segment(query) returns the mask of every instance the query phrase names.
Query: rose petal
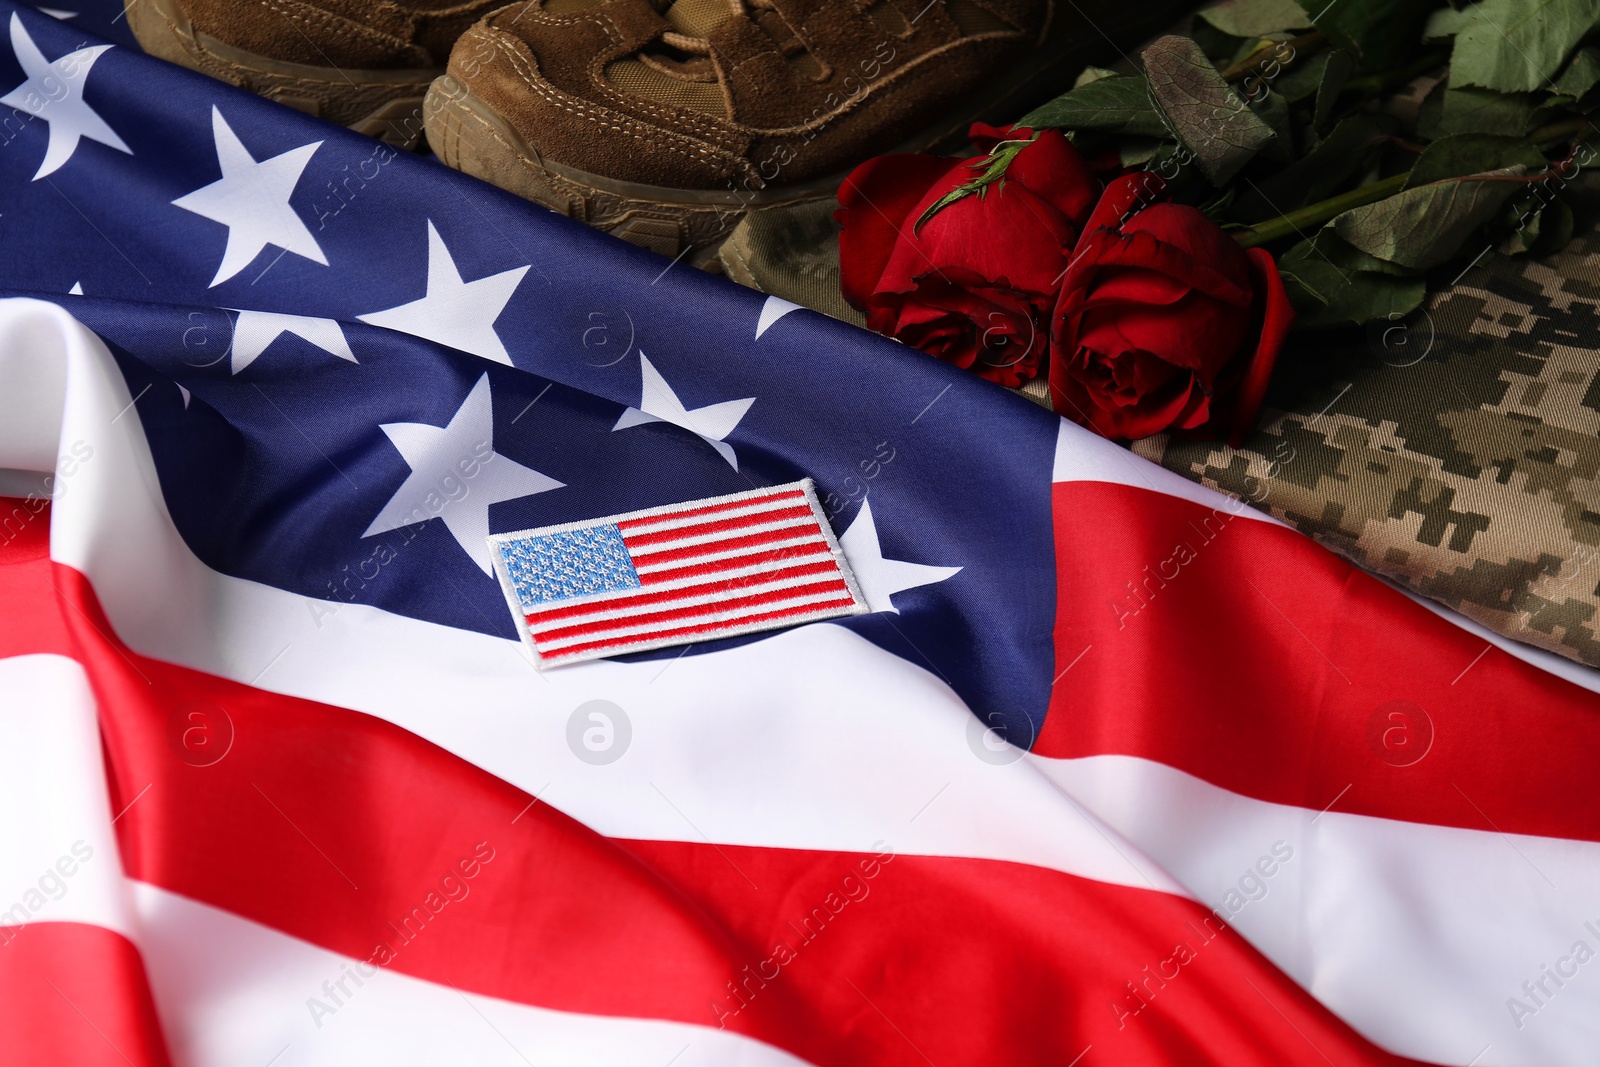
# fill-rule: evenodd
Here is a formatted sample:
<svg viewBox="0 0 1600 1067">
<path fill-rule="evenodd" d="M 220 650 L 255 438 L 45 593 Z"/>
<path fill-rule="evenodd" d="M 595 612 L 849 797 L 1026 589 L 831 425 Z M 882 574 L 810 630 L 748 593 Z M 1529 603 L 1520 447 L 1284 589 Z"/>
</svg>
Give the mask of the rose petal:
<svg viewBox="0 0 1600 1067">
<path fill-rule="evenodd" d="M 1192 290 L 1177 303 L 1169 306 L 1128 304 L 1109 309 L 1089 309 L 1084 314 L 1079 343 L 1103 351 L 1108 349 L 1099 336 L 1111 329 L 1122 342 L 1121 348 L 1139 350 L 1195 373 L 1208 390 L 1217 377 L 1241 352 L 1251 328 L 1251 317 L 1234 307 Z"/>
<path fill-rule="evenodd" d="M 1246 252 L 1262 307 L 1260 335 L 1244 371 L 1232 403 L 1228 440 L 1232 447 L 1239 448 L 1255 422 L 1281 349 L 1295 318 L 1295 314 L 1272 256 L 1263 249 L 1253 248 Z"/>
<path fill-rule="evenodd" d="M 1046 346 L 1044 331 L 1039 324 L 1045 314 L 1042 298 L 987 284 L 982 278 L 964 271 L 952 270 L 949 277 L 942 275 L 923 277 L 907 301 L 919 308 L 918 314 L 936 318 L 947 313 L 967 326 L 971 349 L 970 358 L 963 349 L 964 366 L 988 379 L 1010 386 L 1019 385 L 1035 377 Z M 895 336 L 943 358 L 948 357 L 925 346 L 912 330 L 900 328 Z"/>
<path fill-rule="evenodd" d="M 1178 280 L 1151 270 L 1128 267 L 1105 267 L 1097 273 L 1093 287 L 1085 296 L 1083 307 L 1085 311 L 1122 304 L 1163 306 L 1175 304 L 1194 291 L 1192 287 Z"/>
<path fill-rule="evenodd" d="M 969 127 L 968 138 L 980 154 L 988 154 L 1001 141 L 1013 139 L 1024 139 L 1032 136 L 1034 131 L 1031 127 L 1017 126 L 996 126 L 982 122 L 976 122 Z"/>
<path fill-rule="evenodd" d="M 1056 408 L 1110 438 L 1138 438 L 1164 430 L 1191 431 L 1213 424 L 1221 409 L 1253 419 L 1291 315 L 1280 285 L 1263 281 L 1257 256 L 1247 256 L 1221 229 L 1194 208 L 1162 202 L 1165 183 L 1149 174 L 1127 176 L 1109 183 L 1073 250 L 1052 317 L 1051 393 Z M 1239 356 L 1253 333 L 1253 322 L 1271 323 L 1273 343 L 1258 342 L 1249 361 Z M 1212 397 L 1238 384 L 1240 397 Z"/>
<path fill-rule="evenodd" d="M 1164 244 L 1185 252 L 1193 259 L 1207 265 L 1239 286 L 1249 287 L 1250 273 L 1242 248 L 1218 226 L 1197 209 L 1187 205 L 1161 203 L 1152 205 L 1131 218 L 1123 228 L 1124 233 L 1146 232 Z"/>
<path fill-rule="evenodd" d="M 839 247 L 842 295 L 856 308 L 865 309 L 878 286 L 900 234 L 910 230 L 909 214 L 931 186 L 960 162 L 927 155 L 892 155 L 875 158 L 857 167 L 844 181 L 837 196 L 842 207 L 834 216 L 842 228 Z"/>
<path fill-rule="evenodd" d="M 1106 229 L 1120 231 L 1124 222 L 1142 208 L 1160 201 L 1165 195 L 1166 184 L 1160 176 L 1151 172 L 1138 172 L 1114 180 L 1107 184 L 1084 227 L 1085 234 L 1092 230 Z"/>
<path fill-rule="evenodd" d="M 1251 304 L 1250 275 L 1246 265 L 1235 278 L 1211 263 L 1196 258 L 1181 248 L 1162 241 L 1149 232 L 1135 230 L 1121 234 L 1105 234 L 1100 237 L 1101 244 L 1096 259 L 1101 267 L 1121 266 L 1151 270 L 1167 275 L 1209 295 L 1244 308 Z M 1215 226 L 1201 216 L 1206 226 Z M 1233 251 L 1242 255 L 1242 251 L 1235 245 Z"/>
<path fill-rule="evenodd" d="M 991 186 L 985 196 L 970 195 L 943 208 L 915 234 L 908 224 L 893 248 L 878 290 L 907 291 L 917 277 L 958 268 L 987 281 L 1042 295 L 1055 293 L 1066 265 L 1065 249 L 1077 236 L 1073 225 L 1059 211 L 1021 185 L 1011 183 Z M 948 191 L 969 178 L 970 172 L 952 172 L 935 182 L 910 214 L 913 220 Z"/>
<path fill-rule="evenodd" d="M 1119 392 L 1130 399 L 1123 401 L 1124 406 L 1138 403 L 1142 398 L 1159 393 L 1176 380 L 1190 377 L 1182 370 L 1164 360 L 1145 351 L 1131 350 L 1112 363 L 1113 377 L 1119 388 Z"/>
<path fill-rule="evenodd" d="M 1136 440 L 1164 431 L 1176 425 L 1204 421 L 1209 399 L 1198 393 L 1191 378 L 1167 392 L 1146 397 L 1144 405 L 1134 408 L 1122 408 L 1112 411 L 1102 409 L 1103 417 L 1094 428 L 1103 435 L 1115 440 Z"/>
<path fill-rule="evenodd" d="M 1018 154 L 1007 169 L 1005 182 L 1020 184 L 1053 206 L 1074 225 L 1074 236 L 1086 221 L 1100 193 L 1100 185 L 1084 159 L 1060 130 L 1052 129 L 1041 132 L 1035 141 Z"/>
</svg>

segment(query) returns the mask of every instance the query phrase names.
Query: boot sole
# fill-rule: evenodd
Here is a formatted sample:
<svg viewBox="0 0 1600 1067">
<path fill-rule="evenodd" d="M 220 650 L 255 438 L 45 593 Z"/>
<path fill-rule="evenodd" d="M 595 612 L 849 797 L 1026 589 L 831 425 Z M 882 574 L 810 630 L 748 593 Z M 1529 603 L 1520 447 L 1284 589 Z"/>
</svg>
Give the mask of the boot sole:
<svg viewBox="0 0 1600 1067">
<path fill-rule="evenodd" d="M 714 268 L 721 243 L 748 211 L 833 199 L 848 170 L 807 183 L 755 191 L 692 190 L 620 181 L 546 160 L 501 115 L 448 74 L 433 81 L 423 107 L 429 146 L 447 165 L 620 238 L 674 258 L 688 254 L 691 264 Z M 884 152 L 949 152 L 964 147 L 971 122 L 1012 120 L 1033 104 L 1065 91 L 1083 61 L 1101 49 L 1090 39 L 1081 47 L 1063 47 L 1061 40 L 1053 40 L 1014 67 L 1010 76 L 955 115 L 945 117 L 916 136 Z M 1169 0 L 1152 5 L 1158 15 L 1133 8 L 1100 25 L 1112 38 L 1131 42 L 1164 22 L 1183 0 Z"/>
<path fill-rule="evenodd" d="M 196 71 L 311 115 L 317 116 L 408 150 L 417 146 L 423 133 L 423 101 L 430 85 L 440 70 L 349 70 L 292 63 L 258 55 L 227 44 L 198 31 L 174 0 L 126 0 L 124 9 L 133 34 L 146 53 Z"/>
</svg>

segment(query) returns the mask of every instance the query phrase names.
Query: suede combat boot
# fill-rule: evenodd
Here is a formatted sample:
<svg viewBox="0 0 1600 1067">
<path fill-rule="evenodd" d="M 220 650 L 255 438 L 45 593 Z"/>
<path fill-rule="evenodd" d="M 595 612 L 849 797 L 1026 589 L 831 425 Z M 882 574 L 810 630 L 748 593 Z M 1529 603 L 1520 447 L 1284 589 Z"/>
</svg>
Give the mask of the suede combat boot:
<svg viewBox="0 0 1600 1067">
<path fill-rule="evenodd" d="M 669 0 L 526 0 L 493 13 L 464 33 L 451 54 L 447 71 L 429 91 L 425 111 L 429 144 L 446 163 L 637 244 L 703 264 L 748 209 L 831 199 L 844 174 L 871 155 L 952 144 L 974 119 L 1007 120 L 1067 85 L 1086 60 L 1104 61 L 1168 23 L 1184 5 L 1168 0 L 1145 4 L 1113 0 Z"/>
<path fill-rule="evenodd" d="M 467 27 L 506 0 L 126 0 L 128 24 L 146 52 L 301 110 L 405 147 L 415 146 L 422 132 L 421 103 L 429 84 L 440 74 L 452 46 Z"/>
</svg>

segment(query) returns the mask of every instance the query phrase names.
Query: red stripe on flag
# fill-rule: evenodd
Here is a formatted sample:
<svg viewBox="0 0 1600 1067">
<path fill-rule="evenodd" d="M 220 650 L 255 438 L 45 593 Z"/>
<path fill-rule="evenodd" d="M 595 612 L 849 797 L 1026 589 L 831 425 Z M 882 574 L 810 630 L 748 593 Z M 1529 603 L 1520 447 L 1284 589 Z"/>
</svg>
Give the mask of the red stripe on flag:
<svg viewBox="0 0 1600 1067">
<path fill-rule="evenodd" d="M 708 638 L 726 630 L 751 624 L 805 616 L 828 609 L 847 607 L 854 603 L 843 581 L 837 583 L 839 595 L 826 600 L 767 611 L 745 614 L 724 621 L 708 621 L 686 626 L 654 631 L 648 634 L 602 639 L 552 650 L 551 656 L 565 656 L 636 644 L 642 641 L 686 637 L 703 634 Z M 682 614 L 692 617 L 689 613 L 702 614 L 732 609 L 741 605 L 726 603 L 687 610 Z M 606 629 L 631 624 L 633 619 L 619 622 L 607 623 L 578 629 L 602 632 Z M 749 599 L 751 606 L 784 598 L 777 593 Z M 534 634 L 535 644 L 550 638 L 545 634 Z"/>
<path fill-rule="evenodd" d="M 1464 828 L 1600 841 L 1600 791 L 1593 788 L 1600 745 L 1600 697 L 1495 649 L 1292 530 L 1137 488 L 1096 482 L 1069 482 L 1053 487 L 1057 562 L 1056 685 L 1035 752 L 1059 758 L 1122 753 L 1163 763 L 1240 794 L 1278 803 Z"/>
<path fill-rule="evenodd" d="M 885 1067 L 980 1063 L 1061 1067 L 1093 1045 L 1096 1055 L 1125 1067 L 1318 1065 L 1330 1058 L 1345 1067 L 1404 1063 L 1363 1040 L 1200 906 L 1182 898 L 1008 862 L 672 842 L 610 840 L 480 769 L 381 719 L 242 685 L 134 654 L 105 637 L 113 632 L 83 576 L 64 567 L 55 572 L 72 605 L 68 619 L 98 694 L 123 860 L 131 876 L 361 960 L 388 946 L 388 967 L 441 985 L 560 1010 L 725 1026 L 821 1065 Z M 172 758 L 165 733 L 170 709 L 195 699 L 228 708 L 236 738 L 226 758 L 202 769 Z M 478 859 L 470 880 L 459 874 L 462 857 Z M 1180 941 L 1196 955 L 1185 965 L 1174 959 Z"/>
<path fill-rule="evenodd" d="M 616 524 L 625 533 L 631 529 L 662 522 L 717 514 L 753 505 L 776 501 L 789 500 L 804 501 L 805 495 L 800 489 L 784 493 L 760 496 L 679 510 L 667 510 L 660 514 L 621 521 Z"/>
<path fill-rule="evenodd" d="M 805 523 L 820 530 L 814 513 L 808 505 L 799 507 L 777 509 L 725 519 L 714 519 L 671 529 L 641 534 L 630 534 L 624 531 L 623 540 L 629 551 L 688 538 L 735 531 L 774 522 Z"/>
<path fill-rule="evenodd" d="M 795 558 L 831 552 L 825 542 L 819 541 L 785 548 L 753 551 L 723 559 L 696 563 L 692 562 L 676 567 L 639 576 L 640 581 L 647 586 L 694 576 L 715 574 L 720 572 L 772 563 L 776 563 Z M 819 565 L 834 567 L 835 563 L 831 559 L 825 562 L 819 561 Z"/>
<path fill-rule="evenodd" d="M 781 541 L 801 536 L 812 535 L 817 537 L 817 544 L 821 546 L 825 544 L 815 523 L 791 525 L 787 527 L 761 533 L 728 538 L 711 544 L 704 544 L 675 549 L 649 552 L 631 553 L 635 567 L 684 560 L 691 560 L 709 553 L 745 549 L 759 549 Z"/>
<path fill-rule="evenodd" d="M 533 635 L 537 641 L 548 642 L 585 634 L 602 633 L 614 629 L 693 619 L 742 608 L 771 604 L 794 598 L 826 593 L 836 593 L 848 603 L 849 590 L 843 579 L 836 577 L 749 595 L 739 596 L 737 586 L 727 586 L 723 598 L 700 604 L 638 613 L 616 618 L 535 630 Z M 674 590 L 662 595 L 672 599 L 683 600 L 688 594 L 686 590 Z M 818 605 L 803 605 L 795 611 L 815 611 Z M 790 577 L 786 571 L 769 576 L 774 580 Z M 548 621 L 530 616 L 530 623 L 535 625 Z M 659 633 L 675 631 L 659 631 L 645 636 L 652 639 Z M 625 641 L 640 640 L 638 636 L 618 639 Z"/>
<path fill-rule="evenodd" d="M 721 578 L 654 592 L 646 590 L 608 594 L 605 599 L 577 605 L 528 612 L 525 620 L 532 625 L 546 624 L 599 611 L 621 610 L 676 601 L 721 590 L 731 592 L 741 587 L 811 575 L 838 574 L 838 564 L 830 559 L 742 576 L 734 579 Z M 692 576 L 692 572 L 678 577 Z"/>
<path fill-rule="evenodd" d="M 6 1065 L 69 1065 L 76 1067 L 164 1067 L 170 1063 L 139 951 L 125 937 L 106 928 L 73 922 L 37 922 L 21 928 L 0 926 L 0 1042 Z"/>
</svg>

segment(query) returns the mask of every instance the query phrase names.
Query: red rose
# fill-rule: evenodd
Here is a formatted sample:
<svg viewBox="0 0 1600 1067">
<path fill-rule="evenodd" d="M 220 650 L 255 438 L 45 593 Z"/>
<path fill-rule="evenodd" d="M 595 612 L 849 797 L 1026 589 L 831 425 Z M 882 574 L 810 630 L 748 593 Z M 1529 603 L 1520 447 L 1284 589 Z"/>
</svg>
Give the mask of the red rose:
<svg viewBox="0 0 1600 1067">
<path fill-rule="evenodd" d="M 1270 375 L 1294 315 L 1271 255 L 1260 249 L 1243 250 L 1195 207 L 1151 201 L 1161 196 L 1163 185 L 1155 175 L 1137 173 L 1110 182 L 1074 250 L 1052 322 L 1051 396 L 1056 411 L 1111 439 L 1137 439 L 1168 430 L 1228 438 L 1236 447 L 1255 422 Z"/>
<path fill-rule="evenodd" d="M 869 327 L 1006 386 L 1022 385 L 1037 375 L 1046 349 L 1049 316 L 1067 259 L 1100 188 L 1079 155 L 1059 130 L 1046 130 L 1015 156 L 1001 182 L 943 208 L 917 231 L 916 224 L 928 207 L 958 185 L 977 176 L 969 160 L 919 155 L 885 155 L 861 165 L 844 181 L 839 193 L 841 288 L 848 302 L 866 312 Z M 996 129 L 980 124 L 971 128 L 972 141 L 985 154 L 1001 140 L 1032 137 L 1030 129 Z"/>
</svg>

